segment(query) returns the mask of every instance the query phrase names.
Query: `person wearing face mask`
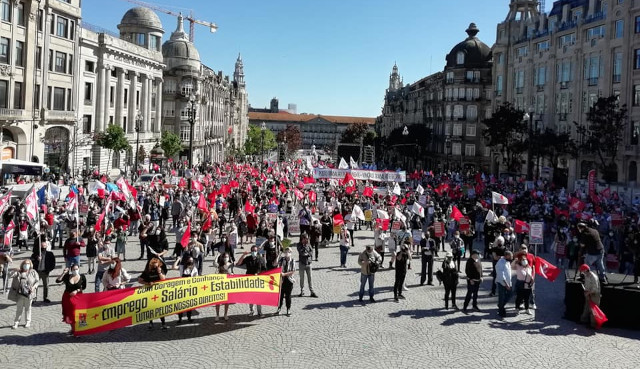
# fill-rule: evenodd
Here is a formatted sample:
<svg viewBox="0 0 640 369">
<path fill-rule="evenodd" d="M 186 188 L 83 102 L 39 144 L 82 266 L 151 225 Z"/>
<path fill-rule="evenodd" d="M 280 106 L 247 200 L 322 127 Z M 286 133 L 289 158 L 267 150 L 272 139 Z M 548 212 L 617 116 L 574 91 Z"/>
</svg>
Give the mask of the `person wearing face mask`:
<svg viewBox="0 0 640 369">
<path fill-rule="evenodd" d="M 198 276 L 198 270 L 195 265 L 194 258 L 187 253 L 183 253 L 184 265 L 181 271 L 181 276 L 185 278 Z M 188 324 L 193 322 L 192 317 L 192 310 L 186 312 Z M 183 313 L 178 313 L 178 325 L 182 324 Z"/>
<path fill-rule="evenodd" d="M 50 303 L 48 296 L 48 281 L 50 272 L 54 270 L 56 265 L 55 256 L 53 252 L 49 251 L 50 247 L 49 241 L 40 241 L 40 247 L 34 248 L 34 252 L 31 256 L 31 260 L 33 264 L 33 269 L 37 271 L 39 277 L 43 287 L 43 303 Z"/>
<path fill-rule="evenodd" d="M 568 269 L 573 269 L 574 264 L 577 272 L 578 262 L 578 258 L 580 249 L 580 245 L 578 241 L 578 238 L 575 234 L 568 243 L 567 246 Z"/>
<path fill-rule="evenodd" d="M 268 233 L 268 239 L 259 247 L 259 252 L 265 256 L 267 269 L 270 270 L 276 268 L 278 264 L 278 256 L 280 247 L 279 246 L 274 233 Z"/>
<path fill-rule="evenodd" d="M 583 264 L 577 269 L 581 275 L 585 299 L 583 311 L 581 317 L 581 322 L 590 324 L 593 329 L 597 326 L 589 303 L 592 302 L 598 306 L 600 305 L 601 299 L 600 281 L 598 277 L 590 268 L 587 264 Z"/>
<path fill-rule="evenodd" d="M 498 293 L 498 313 L 500 317 L 506 317 L 506 311 L 505 306 L 512 294 L 512 277 L 511 262 L 513 258 L 512 252 L 507 250 L 501 258 L 497 261 L 495 268 L 496 277 L 495 278 L 495 283 Z"/>
<path fill-rule="evenodd" d="M 70 237 L 65 241 L 63 254 L 64 254 L 67 266 L 69 268 L 72 264 L 79 265 L 80 259 L 81 248 L 85 246 L 85 242 L 79 237 L 77 232 L 75 230 L 70 233 Z"/>
<path fill-rule="evenodd" d="M 82 293 L 86 286 L 86 277 L 80 273 L 78 264 L 73 264 L 69 267 L 65 268 L 60 276 L 56 279 L 56 283 L 64 283 L 65 287 L 65 290 L 62 297 L 62 306 L 63 322 L 71 325 L 71 329 L 70 333 L 73 334 L 75 327 L 75 321 L 74 310 L 71 299 L 79 293 Z"/>
<path fill-rule="evenodd" d="M 281 309 L 284 301 L 287 309 L 286 315 L 290 317 L 291 301 L 291 295 L 294 283 L 295 283 L 295 262 L 293 259 L 291 249 L 287 248 L 284 252 L 282 257 L 278 260 L 278 264 L 282 269 L 281 274 L 282 276 L 281 280 L 282 282 L 279 307 L 276 312 L 276 315 L 280 314 Z"/>
<path fill-rule="evenodd" d="M 256 275 L 262 272 L 267 270 L 264 258 L 258 254 L 258 247 L 254 245 L 251 248 L 250 252 L 248 251 L 244 252 L 243 254 L 236 264 L 238 266 L 246 265 L 246 274 L 252 275 Z M 263 316 L 262 315 L 262 306 L 257 304 L 257 312 L 259 317 Z M 254 304 L 249 304 L 250 312 L 250 316 L 254 316 Z"/>
<path fill-rule="evenodd" d="M 112 259 L 107 269 L 102 278 L 102 283 L 105 290 L 124 289 L 127 282 L 131 279 L 130 276 L 124 268 L 122 268 L 122 263 L 120 259 L 116 257 Z"/>
<path fill-rule="evenodd" d="M 361 267 L 361 272 L 359 296 L 359 301 L 362 302 L 363 300 L 365 285 L 368 281 L 369 302 L 375 303 L 374 295 L 375 293 L 374 285 L 375 279 L 375 273 L 381 262 L 381 258 L 379 254 L 374 251 L 373 245 L 367 245 L 365 251 L 360 254 L 358 258 L 358 263 Z"/>
<path fill-rule="evenodd" d="M 297 246 L 298 256 L 299 257 L 300 283 L 301 292 L 299 298 L 304 296 L 304 281 L 305 273 L 307 276 L 310 294 L 311 297 L 317 297 L 313 289 L 312 282 L 312 254 L 313 250 L 309 242 L 307 233 L 302 233 L 300 237 L 300 241 Z"/>
<path fill-rule="evenodd" d="M 479 251 L 475 250 L 471 250 L 471 257 L 467 261 L 465 267 L 465 271 L 467 282 L 467 291 L 463 307 L 463 311 L 466 315 L 469 303 L 471 300 L 473 309 L 480 312 L 480 310 L 477 304 L 477 300 L 479 288 L 482 281 L 482 275 L 483 271 Z"/>
<path fill-rule="evenodd" d="M 150 287 L 155 283 L 166 279 L 166 271 L 164 268 L 164 263 L 158 258 L 154 257 L 148 262 L 147 266 L 143 272 L 138 279 L 138 283 Z M 164 316 L 160 318 L 162 330 L 167 330 L 169 326 L 166 326 L 165 320 Z M 153 329 L 153 323 L 152 319 L 149 323 L 148 329 L 151 330 Z"/>
<path fill-rule="evenodd" d="M 149 261 L 153 258 L 158 258 L 164 262 L 164 257 L 168 252 L 169 247 L 167 238 L 164 229 L 160 227 L 156 227 L 148 234 L 147 257 Z"/>
<path fill-rule="evenodd" d="M 108 242 L 102 241 L 98 242 L 100 249 L 97 259 L 98 259 L 98 265 L 94 283 L 95 283 L 95 292 L 100 292 L 100 285 L 102 284 L 102 280 L 106 270 L 107 270 L 115 257 L 115 255 Z"/>
<path fill-rule="evenodd" d="M 449 309 L 449 296 L 451 299 L 452 307 L 457 310 L 458 310 L 456 303 L 456 295 L 457 287 L 459 280 L 459 276 L 458 271 L 451 252 L 447 252 L 444 260 L 442 266 L 442 280 L 445 290 L 445 309 Z"/>
<path fill-rule="evenodd" d="M 229 254 L 225 253 L 226 254 L 221 255 L 220 259 L 218 263 L 218 273 L 227 275 L 232 274 L 233 264 L 231 261 Z M 229 304 L 224 304 L 224 320 L 228 322 L 228 312 Z M 216 307 L 216 315 L 215 322 L 219 321 L 220 313 L 220 303 Z"/>
<path fill-rule="evenodd" d="M 516 278 L 516 286 L 515 284 L 516 294 L 515 307 L 517 311 L 521 311 L 521 305 L 524 301 L 525 314 L 530 315 L 529 304 L 532 287 L 534 283 L 532 267 L 526 257 L 526 254 L 519 254 L 521 255 L 512 262 L 511 267 L 515 270 Z"/>
<path fill-rule="evenodd" d="M 12 329 L 17 329 L 23 313 L 25 314 L 25 328 L 30 327 L 31 321 L 31 305 L 36 296 L 36 292 L 39 282 L 39 277 L 37 272 L 33 270 L 31 260 L 26 259 L 22 262 L 18 271 L 14 273 L 12 280 L 8 298 L 12 301 L 16 301 L 16 313 Z"/>
<path fill-rule="evenodd" d="M 399 302 L 399 298 L 404 300 L 405 298 L 402 293 L 403 291 L 403 287 L 407 273 L 407 269 L 410 269 L 411 258 L 410 249 L 410 242 L 405 242 L 395 256 L 396 265 L 395 270 L 394 297 L 395 302 Z"/>
</svg>

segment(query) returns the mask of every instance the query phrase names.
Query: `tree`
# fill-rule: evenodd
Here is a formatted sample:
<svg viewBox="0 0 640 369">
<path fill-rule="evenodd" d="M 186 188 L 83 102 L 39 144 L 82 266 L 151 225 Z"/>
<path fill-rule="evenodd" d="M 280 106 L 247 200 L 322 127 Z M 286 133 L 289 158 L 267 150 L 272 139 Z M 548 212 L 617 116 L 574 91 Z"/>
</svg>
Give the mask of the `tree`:
<svg viewBox="0 0 640 369">
<path fill-rule="evenodd" d="M 342 134 L 340 143 L 360 143 L 360 140 L 362 137 L 364 145 L 372 145 L 376 136 L 375 131 L 371 130 L 369 124 L 365 122 L 357 122 L 349 124 L 347 128 Z"/>
<path fill-rule="evenodd" d="M 171 158 L 182 150 L 182 142 L 179 136 L 169 131 L 164 131 L 162 134 L 160 146 L 164 151 L 166 157 Z"/>
<path fill-rule="evenodd" d="M 515 108 L 510 102 L 505 102 L 497 108 L 496 112 L 489 119 L 485 119 L 483 122 L 487 128 L 482 132 L 487 141 L 487 146 L 495 149 L 502 154 L 502 161 L 509 171 L 518 172 L 521 170 L 522 162 L 522 155 L 527 149 L 527 143 L 524 139 L 528 130 L 528 122 L 524 120 L 524 111 Z"/>
<path fill-rule="evenodd" d="M 263 132 L 259 126 L 255 125 L 250 125 L 245 143 L 244 151 L 248 155 L 257 155 L 262 153 L 262 148 L 264 147 L 264 151 L 267 152 L 273 149 L 277 146 L 275 134 L 271 130 L 267 129 L 264 130 L 264 146 L 262 144 Z"/>
<path fill-rule="evenodd" d="M 554 183 L 559 184 L 561 176 L 559 176 L 559 171 L 558 171 L 560 159 L 566 156 L 571 156 L 576 157 L 579 149 L 569 133 L 558 133 L 548 127 L 544 132 L 535 132 L 531 139 L 532 145 L 532 157 L 547 159 L 553 169 Z"/>
<path fill-rule="evenodd" d="M 607 182 L 617 182 L 617 168 L 615 161 L 618 155 L 619 147 L 622 142 L 624 130 L 628 117 L 628 112 L 625 104 L 620 106 L 618 97 L 614 96 L 604 98 L 600 96 L 587 113 L 586 124 L 574 122 L 580 139 L 578 147 L 580 152 L 595 155 L 598 168 L 602 171 L 602 178 Z"/>
<path fill-rule="evenodd" d="M 120 152 L 125 150 L 129 148 L 130 146 L 123 129 L 120 125 L 110 124 L 104 132 L 100 132 L 95 135 L 95 140 L 96 144 L 110 151 L 108 159 L 107 168 L 109 168 L 111 163 L 110 163 L 113 152 Z"/>
<path fill-rule="evenodd" d="M 144 163 L 144 161 L 147 156 L 146 149 L 143 147 L 145 146 L 140 146 L 138 150 L 138 163 Z"/>
<path fill-rule="evenodd" d="M 291 155 L 296 151 L 301 148 L 302 144 L 300 129 L 297 125 L 293 125 L 289 124 L 291 125 L 287 125 L 286 130 L 278 132 L 277 137 L 277 142 L 283 142 L 285 137 L 286 137 L 287 146 L 288 154 Z"/>
</svg>

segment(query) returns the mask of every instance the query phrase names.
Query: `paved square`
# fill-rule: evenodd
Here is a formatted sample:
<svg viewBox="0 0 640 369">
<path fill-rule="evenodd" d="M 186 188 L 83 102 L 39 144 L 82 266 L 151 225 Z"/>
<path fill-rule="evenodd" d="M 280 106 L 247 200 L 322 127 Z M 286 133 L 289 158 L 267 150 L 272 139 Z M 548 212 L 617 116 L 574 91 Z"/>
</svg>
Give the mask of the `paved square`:
<svg viewBox="0 0 640 369">
<path fill-rule="evenodd" d="M 226 323 L 214 322 L 215 309 L 211 307 L 199 310 L 194 323 L 176 326 L 176 316 L 168 317 L 169 331 L 148 330 L 145 324 L 95 335 L 76 338 L 67 336 L 69 327 L 61 322 L 61 285 L 53 285 L 50 292 L 52 303 L 44 306 L 41 302 L 34 303 L 32 327 L 11 330 L 16 305 L 2 296 L 0 303 L 0 367 L 67 368 L 215 367 L 220 368 L 352 368 L 375 367 L 437 368 L 476 367 L 488 368 L 517 366 L 524 368 L 599 367 L 636 368 L 640 358 L 640 332 L 606 328 L 598 332 L 562 319 L 564 286 L 559 278 L 554 284 L 539 278 L 536 292 L 538 309 L 535 316 L 517 315 L 509 309 L 505 321 L 497 320 L 496 298 L 489 297 L 490 279 L 486 278 L 481 288 L 479 302 L 482 312 L 468 314 L 444 309 L 444 287 L 436 286 L 418 286 L 418 274 L 408 274 L 406 299 L 394 303 L 392 291 L 394 272 L 382 268 L 376 276 L 377 303 L 360 305 L 357 300 L 360 275 L 356 255 L 373 241 L 371 231 L 355 231 L 356 246 L 348 258 L 347 269 L 340 269 L 337 243 L 320 251 L 320 261 L 314 264 L 313 283 L 319 298 L 295 297 L 292 304 L 292 316 L 271 316 L 277 308 L 267 307 L 265 318 L 249 317 L 247 305 L 230 306 L 230 320 Z M 136 279 L 144 266 L 143 261 L 124 262 L 125 267 Z M 127 249 L 129 257 L 138 257 L 138 241 L 130 241 Z M 460 308 L 466 291 L 466 285 L 462 279 L 457 294 Z M 213 272 L 211 256 L 205 262 L 205 273 Z M 420 260 L 414 257 L 412 273 L 420 270 Z M 87 293 L 93 290 L 93 275 L 88 275 Z M 57 248 L 58 267 L 52 275 L 60 273 L 61 253 Z M 293 295 L 299 295 L 299 278 L 297 274 Z M 22 252 L 15 259 L 27 258 L 31 252 Z M 484 266 L 486 277 L 492 267 L 487 261 Z M 177 271 L 170 271 L 169 277 L 177 277 Z"/>
</svg>

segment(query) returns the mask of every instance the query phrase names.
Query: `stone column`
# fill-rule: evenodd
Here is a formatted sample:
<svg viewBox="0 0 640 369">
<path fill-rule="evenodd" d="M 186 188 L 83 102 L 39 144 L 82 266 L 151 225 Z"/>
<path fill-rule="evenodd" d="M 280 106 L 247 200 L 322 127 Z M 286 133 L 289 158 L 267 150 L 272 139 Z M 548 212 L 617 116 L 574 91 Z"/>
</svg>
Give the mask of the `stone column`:
<svg viewBox="0 0 640 369">
<path fill-rule="evenodd" d="M 131 126 L 133 130 L 130 132 L 134 133 L 135 131 L 136 117 L 137 113 L 135 103 L 135 99 L 137 79 L 138 73 L 133 71 L 129 71 L 130 80 L 128 96 L 128 119 L 132 122 Z M 144 132 L 142 125 L 140 132 Z"/>
<path fill-rule="evenodd" d="M 148 112 L 147 96 L 149 93 L 148 84 L 149 80 L 147 74 L 141 74 L 140 78 L 141 82 L 140 105 L 140 111 L 143 116 L 143 120 L 141 126 L 141 132 L 148 132 L 148 123 L 149 119 Z"/>
<path fill-rule="evenodd" d="M 154 132 L 153 128 L 151 125 L 151 104 L 153 89 L 153 79 L 147 76 L 145 86 L 146 84 L 146 94 L 143 94 L 142 99 L 144 99 L 145 105 L 145 125 L 148 132 Z"/>
<path fill-rule="evenodd" d="M 160 77 L 155 81 L 157 81 L 156 96 L 155 127 L 155 132 L 162 133 L 162 120 L 163 108 L 162 104 L 163 100 L 163 81 Z"/>
<path fill-rule="evenodd" d="M 105 98 L 104 87 L 105 69 L 103 66 L 99 66 L 98 69 L 97 87 L 95 113 L 95 132 L 99 132 L 103 131 L 104 127 L 104 106 Z"/>
<path fill-rule="evenodd" d="M 104 104 L 104 114 L 103 119 L 104 124 L 103 127 L 105 128 L 109 126 L 110 110 L 111 107 L 110 102 L 111 98 L 110 93 L 110 88 L 111 72 L 112 68 L 108 65 L 105 65 L 104 78 L 104 97 L 105 95 Z"/>
<path fill-rule="evenodd" d="M 123 120 L 124 112 L 124 77 L 125 71 L 121 68 L 117 68 L 117 80 L 115 102 L 115 120 L 118 124 L 122 124 Z M 126 132 L 131 132 L 131 123 L 127 118 L 127 123 Z"/>
</svg>

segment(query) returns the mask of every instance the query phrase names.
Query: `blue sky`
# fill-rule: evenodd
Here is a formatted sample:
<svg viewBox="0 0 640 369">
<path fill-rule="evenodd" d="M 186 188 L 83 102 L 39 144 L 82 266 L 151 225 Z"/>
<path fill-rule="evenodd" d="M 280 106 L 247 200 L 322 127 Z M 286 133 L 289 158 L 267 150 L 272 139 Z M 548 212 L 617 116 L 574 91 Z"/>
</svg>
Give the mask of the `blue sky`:
<svg viewBox="0 0 640 369">
<path fill-rule="evenodd" d="M 452 47 L 466 37 L 464 30 L 474 21 L 480 30 L 478 37 L 490 46 L 494 43 L 497 23 L 503 21 L 508 11 L 509 0 L 304 0 L 226 0 L 185 0 L 178 2 L 158 0 L 153 4 L 176 11 L 182 10 L 170 4 L 180 5 L 183 12 L 193 11 L 195 18 L 216 23 L 220 28 L 213 34 L 204 26 L 196 25 L 195 43 L 204 64 L 231 76 L 238 53 L 242 53 L 250 102 L 253 107 L 268 107 L 271 97 L 278 97 L 282 109 L 289 103 L 296 103 L 299 113 L 376 117 L 380 113 L 391 67 L 396 61 L 406 84 L 443 69 L 445 57 Z M 135 5 L 123 0 L 85 0 L 82 5 L 83 21 L 117 32 L 117 25 L 126 11 Z M 176 27 L 176 17 L 158 13 L 165 29 L 165 41 Z"/>
</svg>

